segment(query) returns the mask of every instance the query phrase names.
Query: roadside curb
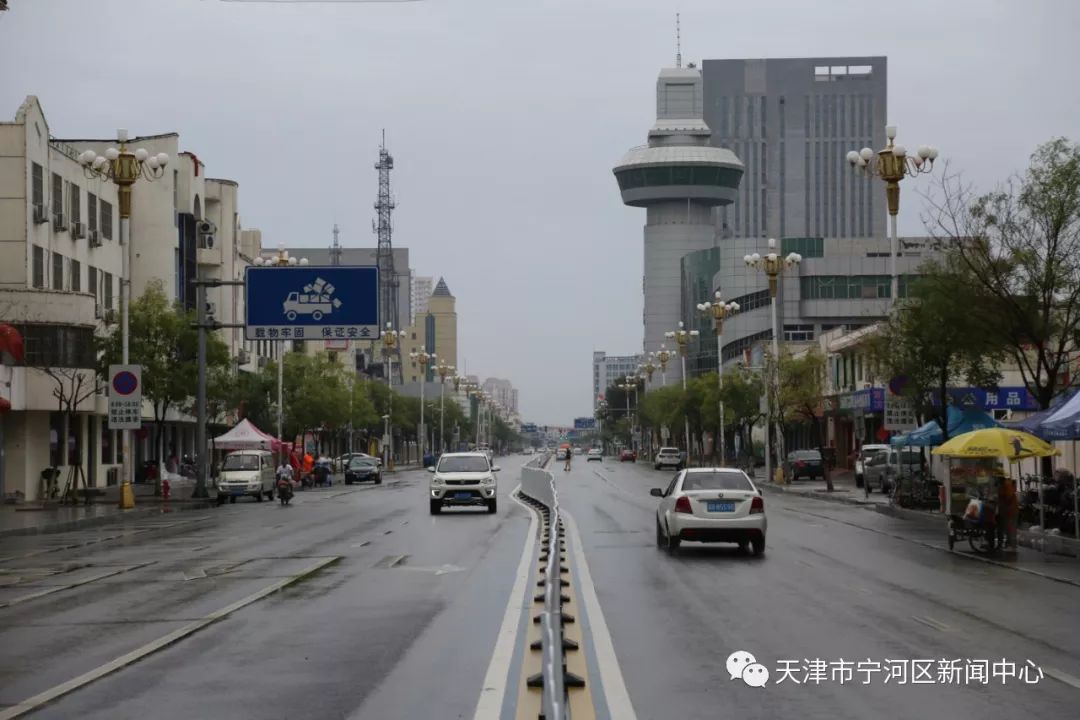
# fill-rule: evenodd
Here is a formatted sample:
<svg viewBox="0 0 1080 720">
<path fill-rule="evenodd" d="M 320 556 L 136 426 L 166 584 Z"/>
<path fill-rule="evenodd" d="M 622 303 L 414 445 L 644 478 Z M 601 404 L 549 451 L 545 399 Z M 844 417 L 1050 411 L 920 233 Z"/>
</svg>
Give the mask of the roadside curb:
<svg viewBox="0 0 1080 720">
<path fill-rule="evenodd" d="M 107 515 L 101 515 L 36 526 L 0 530 L 0 537 L 8 537 L 53 534 L 94 527 L 118 521 L 123 522 L 133 518 L 144 518 L 193 510 L 208 509 L 216 506 L 215 502 L 201 501 L 183 501 L 166 507 L 161 504 L 154 507 L 138 508 Z M 46 510 L 39 512 L 50 512 Z"/>
<path fill-rule="evenodd" d="M 845 495 L 840 495 L 808 490 L 801 490 L 771 483 L 761 483 L 756 485 L 760 489 L 778 493 L 795 495 L 823 501 L 863 507 L 880 507 L 879 503 Z"/>
</svg>

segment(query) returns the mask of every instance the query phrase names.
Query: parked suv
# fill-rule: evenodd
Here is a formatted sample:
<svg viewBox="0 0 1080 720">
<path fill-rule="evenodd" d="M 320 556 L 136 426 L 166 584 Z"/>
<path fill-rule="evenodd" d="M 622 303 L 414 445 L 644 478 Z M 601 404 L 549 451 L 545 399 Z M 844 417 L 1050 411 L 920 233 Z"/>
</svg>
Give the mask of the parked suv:
<svg viewBox="0 0 1080 720">
<path fill-rule="evenodd" d="M 496 474 L 501 469 L 491 464 L 484 452 L 467 452 L 465 453 L 448 453 L 441 456 L 437 465 L 426 468 L 433 474 L 430 484 L 430 514 L 439 514 L 444 506 L 486 506 L 488 513 L 495 513 L 497 509 L 496 489 Z"/>
<path fill-rule="evenodd" d="M 654 467 L 657 471 L 666 467 L 673 468 L 677 470 L 681 470 L 683 466 L 683 460 L 682 455 L 678 448 L 670 447 L 662 447 L 654 458 Z"/>
<path fill-rule="evenodd" d="M 921 470 L 923 461 L 921 450 L 905 448 L 890 448 L 877 453 L 864 463 L 864 481 L 867 494 L 876 488 L 884 493 L 890 491 L 900 476 L 908 477 Z"/>
<path fill-rule="evenodd" d="M 879 452 L 886 451 L 891 447 L 885 444 L 867 444 L 862 446 L 855 460 L 854 467 L 855 481 L 857 487 L 862 488 L 864 483 L 864 473 L 866 462 Z"/>
</svg>

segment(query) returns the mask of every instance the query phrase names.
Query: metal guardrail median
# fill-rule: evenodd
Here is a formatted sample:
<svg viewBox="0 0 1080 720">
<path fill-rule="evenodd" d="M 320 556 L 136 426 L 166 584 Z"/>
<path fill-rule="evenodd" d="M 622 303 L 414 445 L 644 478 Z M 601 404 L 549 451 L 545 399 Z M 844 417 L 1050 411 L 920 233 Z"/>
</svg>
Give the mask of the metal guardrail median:
<svg viewBox="0 0 1080 720">
<path fill-rule="evenodd" d="M 567 687 L 583 687 L 585 683 L 583 679 L 567 671 L 565 652 L 579 649 L 577 643 L 564 637 L 563 625 L 575 621 L 573 616 L 565 612 L 563 605 L 570 600 L 563 590 L 571 584 L 563 575 L 568 573 L 565 556 L 565 544 L 556 488 L 553 475 L 544 469 L 549 457 L 546 453 L 523 467 L 521 478 L 521 495 L 539 511 L 544 520 L 543 543 L 539 558 L 541 579 L 537 584 L 543 589 L 533 600 L 543 603 L 543 609 L 532 620 L 541 626 L 540 640 L 531 644 L 531 650 L 541 650 L 541 672 L 526 679 L 528 686 L 541 689 L 542 696 L 540 720 L 560 720 L 570 717 L 567 699 Z"/>
</svg>

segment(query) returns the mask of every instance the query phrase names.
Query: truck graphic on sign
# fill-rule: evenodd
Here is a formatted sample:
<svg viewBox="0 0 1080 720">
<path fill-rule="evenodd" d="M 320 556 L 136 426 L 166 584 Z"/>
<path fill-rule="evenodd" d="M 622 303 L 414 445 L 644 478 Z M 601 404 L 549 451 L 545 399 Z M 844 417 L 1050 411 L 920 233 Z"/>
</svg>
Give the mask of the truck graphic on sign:
<svg viewBox="0 0 1080 720">
<path fill-rule="evenodd" d="M 320 320 L 342 306 L 341 301 L 333 297 L 335 289 L 333 285 L 320 278 L 316 278 L 315 282 L 304 287 L 302 291 L 290 292 L 283 304 L 283 312 L 288 321 L 293 321 L 300 315 L 309 315 L 316 321 Z"/>
</svg>

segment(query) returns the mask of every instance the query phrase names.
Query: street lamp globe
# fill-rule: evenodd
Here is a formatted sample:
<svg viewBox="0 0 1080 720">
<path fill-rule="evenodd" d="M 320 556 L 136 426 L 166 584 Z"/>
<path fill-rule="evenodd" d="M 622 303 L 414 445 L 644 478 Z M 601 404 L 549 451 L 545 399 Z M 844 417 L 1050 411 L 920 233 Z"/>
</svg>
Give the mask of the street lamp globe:
<svg viewBox="0 0 1080 720">
<path fill-rule="evenodd" d="M 305 258 L 301 258 L 299 261 L 299 265 L 302 266 L 306 266 L 310 263 L 306 257 Z"/>
</svg>

